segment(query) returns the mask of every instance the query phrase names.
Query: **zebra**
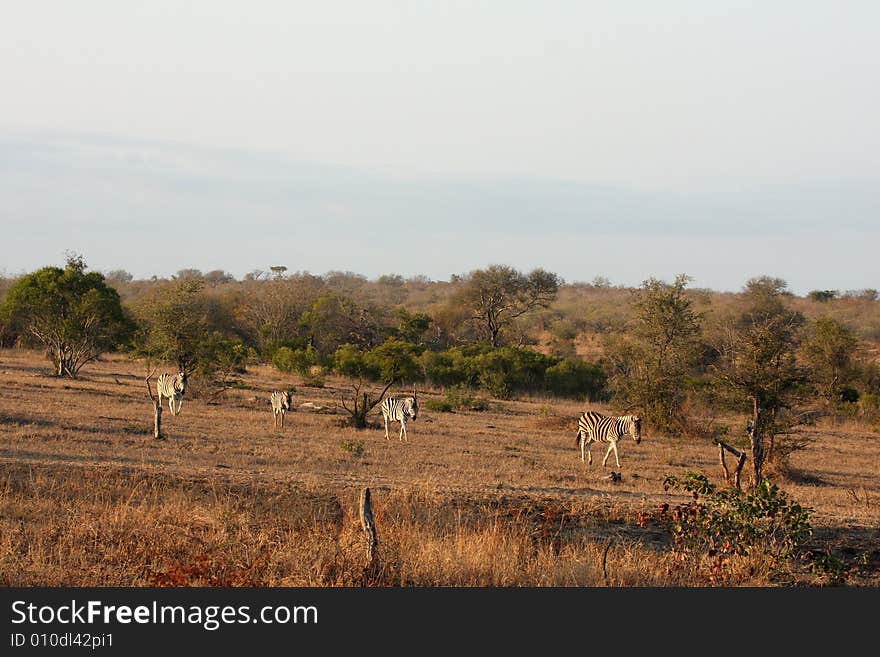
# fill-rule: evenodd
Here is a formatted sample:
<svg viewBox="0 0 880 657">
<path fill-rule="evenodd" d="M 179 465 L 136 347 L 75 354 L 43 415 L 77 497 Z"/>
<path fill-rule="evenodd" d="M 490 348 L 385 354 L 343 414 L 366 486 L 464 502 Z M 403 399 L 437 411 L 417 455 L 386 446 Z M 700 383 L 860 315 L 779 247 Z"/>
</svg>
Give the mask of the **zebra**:
<svg viewBox="0 0 880 657">
<path fill-rule="evenodd" d="M 270 402 L 272 407 L 274 426 L 278 428 L 278 419 L 280 415 L 280 425 L 282 429 L 284 425 L 284 419 L 285 413 L 291 409 L 291 399 L 292 395 L 295 391 L 292 389 L 288 391 L 274 391 L 270 397 Z"/>
<path fill-rule="evenodd" d="M 585 461 L 585 450 L 589 458 L 589 464 L 592 465 L 591 442 L 606 442 L 610 443 L 602 463 L 604 468 L 611 451 L 613 450 L 617 467 L 620 467 L 618 456 L 617 443 L 621 437 L 628 435 L 632 437 L 637 445 L 641 440 L 641 418 L 632 415 L 618 416 L 606 416 L 593 411 L 587 411 L 582 414 L 578 420 L 577 443 L 580 447 L 582 462 Z"/>
<path fill-rule="evenodd" d="M 181 409 L 183 398 L 185 391 L 188 377 L 187 373 L 181 371 L 177 375 L 173 375 L 166 373 L 161 374 L 157 379 L 157 391 L 159 399 L 159 404 L 161 404 L 164 396 L 169 399 L 169 408 L 173 415 L 178 415 Z M 177 400 L 177 408 L 175 412 L 174 403 Z"/>
<path fill-rule="evenodd" d="M 406 430 L 406 424 L 408 419 L 416 420 L 418 415 L 419 407 L 415 389 L 412 397 L 390 397 L 385 399 L 381 405 L 381 411 L 383 415 L 385 426 L 385 436 L 386 440 L 390 440 L 388 430 L 390 421 L 397 421 L 401 423 L 401 427 L 399 438 L 401 442 L 408 441 Z"/>
</svg>

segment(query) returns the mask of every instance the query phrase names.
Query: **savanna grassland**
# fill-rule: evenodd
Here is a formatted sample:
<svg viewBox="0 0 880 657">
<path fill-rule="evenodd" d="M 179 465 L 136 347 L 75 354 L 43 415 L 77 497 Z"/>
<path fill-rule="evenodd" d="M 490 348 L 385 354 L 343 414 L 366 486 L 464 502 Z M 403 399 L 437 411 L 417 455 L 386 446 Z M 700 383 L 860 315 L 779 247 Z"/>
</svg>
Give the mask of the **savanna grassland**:
<svg viewBox="0 0 880 657">
<path fill-rule="evenodd" d="M 163 414 L 164 440 L 154 440 L 143 363 L 113 354 L 85 368 L 77 380 L 53 377 L 41 350 L 3 349 L 0 362 L 0 584 L 14 586 L 280 585 L 285 586 L 379 585 L 384 586 L 651 586 L 880 584 L 880 434 L 870 424 L 825 422 L 803 429 L 806 445 L 791 455 L 788 472 L 777 481 L 791 498 L 812 510 L 809 552 L 823 558 L 779 564 L 758 552 L 719 563 L 709 555 L 684 560 L 673 548 L 669 526 L 656 509 L 688 502 L 688 494 L 663 488 L 665 477 L 699 470 L 721 483 L 717 447 L 708 439 L 662 437 L 647 430 L 640 445 L 626 438 L 620 444 L 622 481 L 612 482 L 600 463 L 605 449 L 596 444 L 592 469 L 580 462 L 574 427 L 583 402 L 535 397 L 512 400 L 486 400 L 486 409 L 431 412 L 424 403 L 441 395 L 439 390 L 420 391 L 423 412 L 409 426 L 409 443 L 399 443 L 395 424 L 388 442 L 375 412 L 367 430 L 351 428 L 338 402 L 351 391 L 346 378 L 327 377 L 322 387 L 308 387 L 298 375 L 283 373 L 269 365 L 249 366 L 238 386 L 215 397 L 186 397 L 180 415 Z M 379 539 L 380 571 L 367 576 L 356 500 L 364 486 L 370 486 Z M 268 398 L 271 390 L 294 385 L 294 407 L 283 429 L 274 429 Z"/>
</svg>

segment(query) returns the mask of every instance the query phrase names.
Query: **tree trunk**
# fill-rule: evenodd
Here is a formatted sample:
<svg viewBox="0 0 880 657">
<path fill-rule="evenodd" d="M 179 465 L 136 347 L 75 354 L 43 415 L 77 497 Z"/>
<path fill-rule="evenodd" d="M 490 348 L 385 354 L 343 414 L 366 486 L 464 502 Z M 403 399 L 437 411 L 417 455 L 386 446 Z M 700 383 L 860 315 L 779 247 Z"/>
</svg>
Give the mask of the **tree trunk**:
<svg viewBox="0 0 880 657">
<path fill-rule="evenodd" d="M 368 394 L 363 392 L 362 403 L 359 407 L 357 397 L 355 397 L 355 408 L 353 416 L 354 426 L 359 429 L 367 427 L 367 416 L 369 409 Z"/>
<path fill-rule="evenodd" d="M 365 534 L 365 544 L 368 569 L 374 571 L 378 563 L 378 553 L 377 555 L 378 542 L 376 529 L 371 507 L 371 497 L 369 488 L 364 488 L 361 492 L 359 502 L 359 514 L 362 527 Z"/>
<path fill-rule="evenodd" d="M 753 413 L 752 426 L 749 434 L 752 450 L 754 477 L 754 486 L 757 487 L 763 479 L 763 466 L 765 458 L 762 433 L 762 409 L 759 407 L 757 399 L 753 399 Z"/>
<path fill-rule="evenodd" d="M 162 406 L 159 401 L 154 399 L 153 401 L 154 411 L 154 439 L 162 439 L 161 428 Z"/>
</svg>

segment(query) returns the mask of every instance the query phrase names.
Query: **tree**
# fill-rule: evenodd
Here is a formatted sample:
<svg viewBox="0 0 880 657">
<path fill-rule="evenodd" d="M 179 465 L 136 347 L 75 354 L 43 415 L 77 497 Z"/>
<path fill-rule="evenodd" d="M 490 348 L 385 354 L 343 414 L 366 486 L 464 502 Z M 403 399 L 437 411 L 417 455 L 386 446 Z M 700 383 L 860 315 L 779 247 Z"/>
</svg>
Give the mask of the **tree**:
<svg viewBox="0 0 880 657">
<path fill-rule="evenodd" d="M 701 317 L 693 310 L 692 302 L 684 292 L 690 278 L 680 274 L 671 284 L 651 278 L 643 282 L 642 288 L 634 292 L 633 313 L 628 334 L 624 336 L 614 336 L 607 341 L 607 356 L 611 366 L 610 384 L 615 393 L 627 406 L 639 409 L 639 413 L 661 431 L 672 432 L 681 430 L 684 425 L 682 410 L 690 375 L 697 361 L 700 351 Z"/>
<path fill-rule="evenodd" d="M 317 299 L 309 310 L 301 316 L 301 325 L 309 336 L 309 340 L 322 355 L 332 354 L 342 344 L 354 344 L 360 347 L 370 348 L 380 343 L 380 309 L 361 305 L 348 297 L 335 294 L 328 294 Z"/>
<path fill-rule="evenodd" d="M 164 284 L 134 306 L 134 311 L 139 323 L 134 342 L 134 354 L 156 361 L 175 363 L 180 371 L 190 373 L 198 369 L 204 374 L 212 374 L 223 360 L 231 362 L 237 367 L 243 363 L 240 341 L 236 340 L 232 328 L 233 323 L 230 310 L 204 293 L 204 282 L 200 279 L 176 281 Z"/>
<path fill-rule="evenodd" d="M 367 427 L 367 414 L 379 404 L 388 390 L 394 382 L 393 378 L 388 380 L 384 388 L 377 397 L 365 388 L 365 380 L 377 380 L 382 374 L 380 367 L 369 359 L 367 354 L 354 345 L 346 344 L 339 348 L 334 355 L 334 366 L 337 372 L 350 378 L 353 395 L 352 407 L 347 404 L 344 396 L 340 397 L 341 405 L 349 413 L 352 425 L 359 429 Z"/>
<path fill-rule="evenodd" d="M 795 414 L 783 418 L 783 411 L 796 409 L 801 400 L 800 393 L 807 379 L 803 368 L 798 365 L 796 355 L 800 337 L 800 331 L 805 322 L 802 314 L 789 308 L 783 301 L 786 291 L 785 281 L 763 277 L 748 281 L 745 291 L 745 307 L 739 314 L 724 323 L 720 342 L 715 346 L 719 360 L 712 368 L 717 380 L 734 394 L 735 398 L 752 415 L 748 427 L 755 486 L 764 479 L 763 470 L 766 461 L 773 453 L 775 438 L 797 425 L 801 419 Z"/>
<path fill-rule="evenodd" d="M 453 304 L 463 304 L 469 311 L 469 318 L 476 323 L 482 335 L 495 347 L 499 346 L 502 333 L 515 319 L 536 308 L 549 306 L 556 298 L 561 280 L 557 275 L 538 268 L 526 275 L 509 266 L 493 265 L 486 269 L 472 271 L 464 282 L 462 289 L 453 299 Z"/>
<path fill-rule="evenodd" d="M 118 293 L 106 283 L 103 275 L 97 272 L 85 273 L 86 265 L 80 256 L 69 256 L 65 268 L 48 266 L 19 279 L 8 292 L 2 312 L 9 324 L 16 327 L 47 349 L 57 376 L 76 378 L 84 365 L 97 359 L 101 354 L 118 346 L 126 340 L 132 327 L 123 310 Z"/>
<path fill-rule="evenodd" d="M 404 341 L 419 345 L 422 344 L 422 337 L 432 325 L 433 320 L 429 315 L 421 313 L 412 314 L 404 308 L 399 308 L 394 313 L 397 320 L 397 326 L 389 330 L 390 335 Z"/>
<path fill-rule="evenodd" d="M 271 360 L 275 349 L 282 345 L 298 340 L 302 342 L 301 346 L 305 345 L 301 321 L 303 315 L 321 294 L 325 284 L 320 278 L 306 274 L 298 274 L 292 277 L 247 281 L 243 284 L 244 288 L 242 300 L 236 311 L 252 338 L 257 345 L 264 360 Z"/>
<path fill-rule="evenodd" d="M 127 283 L 133 281 L 133 275 L 127 271 L 122 269 L 110 270 L 105 275 L 105 279 L 108 281 L 120 283 Z"/>
<path fill-rule="evenodd" d="M 839 296 L 839 291 L 835 290 L 813 290 L 808 295 L 811 300 L 824 303 L 831 301 Z"/>
<path fill-rule="evenodd" d="M 809 326 L 801 348 L 804 359 L 809 367 L 811 376 L 818 393 L 827 403 L 839 402 L 843 387 L 852 380 L 854 373 L 853 356 L 857 341 L 851 329 L 831 317 L 821 317 L 812 322 Z"/>
</svg>

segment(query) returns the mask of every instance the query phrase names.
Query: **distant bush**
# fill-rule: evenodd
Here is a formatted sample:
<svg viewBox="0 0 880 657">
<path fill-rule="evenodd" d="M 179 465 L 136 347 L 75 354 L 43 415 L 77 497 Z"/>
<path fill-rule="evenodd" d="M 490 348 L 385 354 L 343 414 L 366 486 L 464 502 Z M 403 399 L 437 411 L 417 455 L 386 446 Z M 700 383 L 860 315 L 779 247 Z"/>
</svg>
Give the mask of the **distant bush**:
<svg viewBox="0 0 880 657">
<path fill-rule="evenodd" d="M 584 399 L 591 401 L 599 401 L 608 397 L 606 389 L 607 377 L 600 366 L 577 360 L 566 359 L 546 369 L 545 376 L 547 391 L 557 396 Z"/>
<path fill-rule="evenodd" d="M 823 303 L 831 301 L 839 296 L 839 291 L 835 290 L 814 290 L 808 293 L 809 298 L 814 301 Z"/>
<path fill-rule="evenodd" d="M 272 362 L 277 369 L 283 372 L 293 373 L 297 373 L 305 376 L 309 374 L 312 367 L 318 365 L 319 359 L 317 352 L 313 348 L 309 347 L 302 349 L 293 349 L 287 346 L 283 346 L 275 349 L 272 359 Z"/>
<path fill-rule="evenodd" d="M 452 405 L 446 400 L 428 399 L 421 402 L 420 403 L 425 409 L 434 412 L 451 412 L 454 410 Z"/>
<path fill-rule="evenodd" d="M 396 339 L 389 339 L 383 344 L 367 352 L 353 345 L 344 345 L 334 355 L 334 367 L 338 374 L 375 381 L 422 382 L 450 389 L 448 401 L 452 409 L 473 408 L 473 398 L 464 403 L 462 396 L 467 391 L 479 389 L 501 399 L 508 399 L 520 394 L 546 393 L 570 398 L 597 400 L 606 398 L 606 378 L 601 366 L 574 359 L 565 359 L 518 347 L 506 347 L 494 348 L 488 345 L 475 345 L 451 348 L 445 351 L 433 351 Z"/>
</svg>

